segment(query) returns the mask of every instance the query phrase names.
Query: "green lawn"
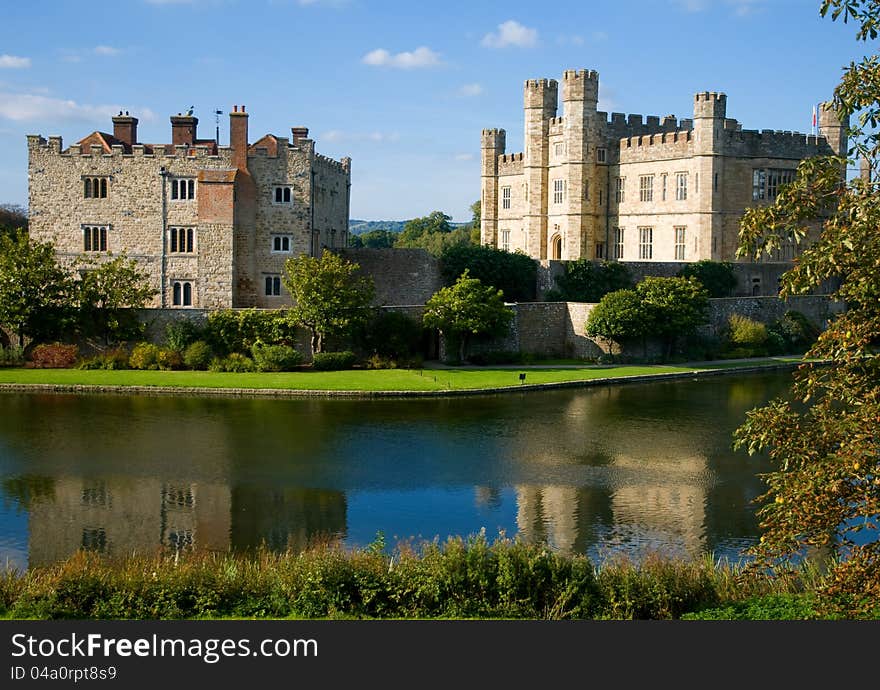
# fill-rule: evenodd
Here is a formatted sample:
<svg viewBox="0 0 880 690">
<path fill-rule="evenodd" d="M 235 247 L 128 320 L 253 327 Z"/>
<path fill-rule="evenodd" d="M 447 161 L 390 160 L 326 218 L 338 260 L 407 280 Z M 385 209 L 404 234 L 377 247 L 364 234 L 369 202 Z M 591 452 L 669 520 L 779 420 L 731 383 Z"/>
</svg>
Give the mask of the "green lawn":
<svg viewBox="0 0 880 690">
<path fill-rule="evenodd" d="M 361 370 L 330 372 L 247 373 L 225 373 L 182 371 L 145 371 L 123 370 L 119 371 L 52 369 L 0 369 L 0 383 L 69 385 L 179 387 L 192 388 L 226 388 L 347 391 L 439 391 L 520 386 L 519 372 L 526 372 L 526 384 L 556 383 L 604 378 L 687 372 L 744 366 L 749 367 L 779 364 L 781 359 L 755 359 L 744 363 L 707 363 L 685 366 L 666 365 L 618 366 L 565 368 L 549 366 L 525 367 L 521 369 L 465 368 L 444 368 L 416 370 Z"/>
</svg>

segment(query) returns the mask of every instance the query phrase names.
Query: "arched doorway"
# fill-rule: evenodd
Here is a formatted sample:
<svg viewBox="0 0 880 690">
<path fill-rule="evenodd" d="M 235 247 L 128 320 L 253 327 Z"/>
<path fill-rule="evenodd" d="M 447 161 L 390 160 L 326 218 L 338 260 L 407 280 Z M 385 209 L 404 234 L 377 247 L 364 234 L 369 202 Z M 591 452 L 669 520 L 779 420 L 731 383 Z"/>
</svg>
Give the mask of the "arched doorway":
<svg viewBox="0 0 880 690">
<path fill-rule="evenodd" d="M 551 240 L 551 259 L 556 260 L 561 260 L 562 254 L 562 240 L 561 236 L 557 234 Z"/>
</svg>

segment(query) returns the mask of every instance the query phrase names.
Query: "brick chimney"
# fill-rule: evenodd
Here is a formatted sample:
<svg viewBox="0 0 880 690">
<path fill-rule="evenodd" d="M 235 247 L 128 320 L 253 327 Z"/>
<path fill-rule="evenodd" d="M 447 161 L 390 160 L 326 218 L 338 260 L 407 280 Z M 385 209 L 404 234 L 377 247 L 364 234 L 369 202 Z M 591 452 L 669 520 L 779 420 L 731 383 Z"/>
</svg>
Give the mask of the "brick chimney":
<svg viewBox="0 0 880 690">
<path fill-rule="evenodd" d="M 179 114 L 170 118 L 172 127 L 172 145 L 179 145 L 183 144 L 191 146 L 195 144 L 196 138 L 196 130 L 198 122 L 198 118 L 190 115 L 183 115 Z"/>
<path fill-rule="evenodd" d="M 300 126 L 300 127 L 291 127 L 292 139 L 292 144 L 295 145 L 302 139 L 307 139 L 309 134 L 309 128 Z"/>
<path fill-rule="evenodd" d="M 138 119 L 129 115 L 127 110 L 124 115 L 121 110 L 119 115 L 112 118 L 114 129 L 114 137 L 124 143 L 128 150 L 132 145 L 137 143 L 137 131 Z"/>
<path fill-rule="evenodd" d="M 240 106 L 235 105 L 232 112 L 229 113 L 230 117 L 230 147 L 233 149 L 232 160 L 233 165 L 240 170 L 247 170 L 248 136 L 248 115 L 245 111 L 245 105 Z"/>
</svg>

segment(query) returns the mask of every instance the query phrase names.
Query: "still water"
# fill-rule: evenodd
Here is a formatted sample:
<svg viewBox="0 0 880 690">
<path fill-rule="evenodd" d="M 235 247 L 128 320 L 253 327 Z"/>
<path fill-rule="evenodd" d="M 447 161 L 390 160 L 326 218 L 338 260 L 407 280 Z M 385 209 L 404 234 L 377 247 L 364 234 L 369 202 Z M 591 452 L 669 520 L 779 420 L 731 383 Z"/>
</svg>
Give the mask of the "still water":
<svg viewBox="0 0 880 690">
<path fill-rule="evenodd" d="M 759 534 L 751 500 L 763 491 L 758 473 L 768 470 L 767 461 L 731 451 L 731 435 L 749 409 L 785 392 L 791 374 L 774 374 L 456 399 L 363 400 L 266 400 L 155 397 L 0 394 L 0 562 L 21 568 L 55 562 L 83 547 L 117 555 L 166 549 L 240 551 L 263 543 L 273 549 L 299 549 L 316 539 L 336 537 L 349 546 L 366 546 L 381 532 L 388 543 L 472 534 L 484 529 L 489 537 L 505 534 L 548 543 L 564 553 L 586 553 L 597 560 L 620 550 L 637 558 L 650 550 L 681 556 L 709 551 L 735 559 Z"/>
</svg>

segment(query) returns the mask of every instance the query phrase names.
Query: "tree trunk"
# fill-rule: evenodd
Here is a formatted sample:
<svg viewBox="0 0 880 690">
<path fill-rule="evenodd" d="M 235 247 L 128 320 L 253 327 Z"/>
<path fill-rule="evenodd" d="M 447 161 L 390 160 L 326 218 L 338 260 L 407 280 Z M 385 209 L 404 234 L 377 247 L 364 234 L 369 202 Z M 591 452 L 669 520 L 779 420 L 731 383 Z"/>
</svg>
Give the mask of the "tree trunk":
<svg viewBox="0 0 880 690">
<path fill-rule="evenodd" d="M 322 352 L 322 345 L 323 347 L 322 337 L 320 333 L 313 329 L 311 329 L 311 337 L 310 344 L 313 356 Z"/>
<path fill-rule="evenodd" d="M 459 352 L 459 359 L 462 364 L 465 362 L 465 358 L 467 342 L 467 335 L 463 333 L 460 337 Z"/>
</svg>

